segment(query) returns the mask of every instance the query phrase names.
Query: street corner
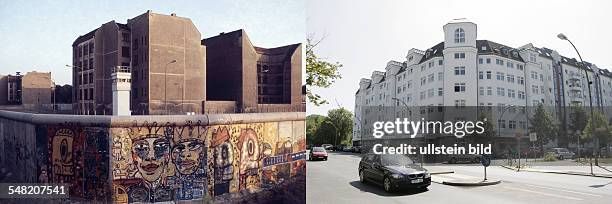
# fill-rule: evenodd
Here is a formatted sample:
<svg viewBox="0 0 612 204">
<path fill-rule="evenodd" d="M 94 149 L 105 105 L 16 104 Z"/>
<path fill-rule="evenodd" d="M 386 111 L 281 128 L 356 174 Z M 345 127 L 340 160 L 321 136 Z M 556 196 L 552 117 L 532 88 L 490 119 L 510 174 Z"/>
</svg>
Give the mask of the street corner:
<svg viewBox="0 0 612 204">
<path fill-rule="evenodd" d="M 458 180 L 453 180 L 443 181 L 442 184 L 454 186 L 482 186 L 495 185 L 501 183 L 501 180 L 493 179 L 489 179 L 485 180 L 481 179 L 460 179 Z"/>
<path fill-rule="evenodd" d="M 501 180 L 497 179 L 487 179 L 466 175 L 454 173 L 446 173 L 442 172 L 437 174 L 432 174 L 432 182 L 440 184 L 448 185 L 453 186 L 482 186 L 493 185 L 501 183 Z"/>
</svg>

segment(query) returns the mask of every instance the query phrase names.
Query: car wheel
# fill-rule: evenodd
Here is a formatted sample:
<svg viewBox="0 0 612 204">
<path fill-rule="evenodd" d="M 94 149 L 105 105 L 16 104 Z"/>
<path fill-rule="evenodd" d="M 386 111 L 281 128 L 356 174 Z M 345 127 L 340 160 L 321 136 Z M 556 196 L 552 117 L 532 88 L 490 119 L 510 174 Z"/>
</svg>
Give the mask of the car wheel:
<svg viewBox="0 0 612 204">
<path fill-rule="evenodd" d="M 361 171 L 359 171 L 359 178 L 361 183 L 365 183 L 365 180 L 363 170 Z"/>
<path fill-rule="evenodd" d="M 327 157 L 326 158 L 325 156 L 324 161 L 327 161 Z"/>
<path fill-rule="evenodd" d="M 390 179 L 387 177 L 385 177 L 383 183 L 384 190 L 387 192 L 392 192 L 393 188 L 392 190 L 392 185 Z"/>
</svg>

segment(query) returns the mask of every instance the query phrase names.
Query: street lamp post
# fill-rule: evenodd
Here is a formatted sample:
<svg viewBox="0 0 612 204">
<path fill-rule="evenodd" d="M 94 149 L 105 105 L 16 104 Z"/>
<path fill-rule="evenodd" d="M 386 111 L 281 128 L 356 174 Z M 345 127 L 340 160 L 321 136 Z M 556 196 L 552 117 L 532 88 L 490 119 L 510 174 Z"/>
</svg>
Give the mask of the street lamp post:
<svg viewBox="0 0 612 204">
<path fill-rule="evenodd" d="M 166 115 L 168 115 L 167 102 L 167 69 L 169 64 L 176 63 L 177 61 L 178 60 L 174 59 L 173 60 L 169 62 L 165 65 L 164 74 L 164 103 Z"/>
<path fill-rule="evenodd" d="M 598 153 L 599 145 L 599 141 L 597 137 L 595 137 L 595 130 L 594 123 L 595 125 L 593 110 L 592 96 L 591 85 L 592 83 L 589 78 L 588 71 L 586 68 L 584 70 L 585 72 L 587 83 L 589 94 L 589 104 L 591 116 L 591 135 L 594 139 L 595 147 L 594 146 L 595 149 L 592 156 L 599 155 Z M 575 46 L 564 34 L 561 33 L 556 36 L 560 39 L 568 41 L 572 46 L 578 55 L 582 65 L 585 66 L 585 64 L 579 52 Z M 595 159 L 595 164 L 598 165 L 598 161 L 596 156 Z M 592 171 L 591 174 L 593 173 Z"/>
<path fill-rule="evenodd" d="M 327 123 L 333 126 L 336 132 L 336 136 L 334 138 L 334 149 L 337 145 L 337 138 L 340 134 L 339 130 L 336 125 L 331 122 L 327 120 L 324 122 Z"/>
<path fill-rule="evenodd" d="M 84 99 L 82 93 L 80 89 L 80 86 L 83 86 L 84 76 L 84 70 L 82 67 L 76 66 L 72 66 L 67 64 L 64 66 L 71 68 L 79 69 L 81 73 L 80 81 L 76 89 L 78 93 L 78 95 L 75 91 L 75 96 L 79 101 L 81 104 L 81 109 L 80 107 L 81 114 L 84 114 Z M 79 97 L 79 96 L 81 96 L 80 100 Z M 75 88 L 74 86 L 73 89 Z"/>
<path fill-rule="evenodd" d="M 400 102 L 406 107 L 406 110 L 409 110 L 409 106 L 402 100 L 398 98 L 394 97 L 391 98 L 394 100 Z M 421 155 L 421 167 L 423 166 L 424 160 L 424 156 L 423 154 L 419 154 Z M 424 140 L 425 140 L 424 136 L 423 139 Z"/>
<path fill-rule="evenodd" d="M 504 114 L 509 108 L 514 107 L 514 105 L 510 105 L 506 107 L 502 110 L 502 112 L 498 118 L 497 122 L 498 132 L 498 139 L 501 139 L 501 125 L 499 123 L 501 120 Z M 508 157 L 512 156 L 509 153 Z M 520 156 L 520 151 L 518 153 Z M 520 159 L 519 160 L 520 162 Z"/>
</svg>

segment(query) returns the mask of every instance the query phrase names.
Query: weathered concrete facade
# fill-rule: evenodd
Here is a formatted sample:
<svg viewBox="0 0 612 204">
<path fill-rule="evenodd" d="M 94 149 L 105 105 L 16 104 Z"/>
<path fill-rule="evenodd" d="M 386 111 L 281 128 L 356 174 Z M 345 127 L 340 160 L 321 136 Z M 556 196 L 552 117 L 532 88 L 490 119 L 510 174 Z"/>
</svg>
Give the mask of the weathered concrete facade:
<svg viewBox="0 0 612 204">
<path fill-rule="evenodd" d="M 208 90 L 207 95 L 209 101 L 235 101 L 237 112 L 272 112 L 284 109 L 292 109 L 296 111 L 305 111 L 305 106 L 301 109 L 301 74 L 302 66 L 301 43 L 268 49 L 254 46 L 244 30 L 238 30 L 202 40 L 202 44 L 207 46 L 207 78 L 206 82 L 209 87 L 217 87 Z M 265 107 L 276 107 L 280 109 L 261 109 L 261 104 L 279 104 Z"/>
<path fill-rule="evenodd" d="M 91 116 L 31 114 L 5 111 L 0 111 L 0 164 L 13 173 L 12 182 L 49 183 L 70 183 L 71 198 L 79 200 L 114 202 L 207 201 L 221 202 L 242 197 L 230 194 L 246 195 L 283 185 L 283 191 L 289 191 L 293 188 L 305 188 L 305 182 L 293 182 L 305 178 L 305 113 L 217 114 L 190 116 Z"/>
<path fill-rule="evenodd" d="M 206 52 L 204 46 L 200 44 L 201 35 L 190 19 L 176 16 L 175 14 L 168 15 L 158 14 L 148 11 L 143 14 L 128 20 L 127 24 L 122 24 L 112 21 L 104 24 L 95 30 L 76 39 L 73 45 L 74 52 L 73 63 L 73 83 L 76 91 L 74 101 L 80 107 L 78 113 L 91 115 L 96 114 L 103 114 L 107 115 L 112 113 L 111 68 L 117 66 L 132 66 L 132 77 L 131 106 L 132 114 L 144 115 L 151 114 L 183 114 L 187 112 L 201 112 L 201 102 L 206 100 L 205 67 Z M 84 70 L 81 74 L 80 67 Z"/>
</svg>

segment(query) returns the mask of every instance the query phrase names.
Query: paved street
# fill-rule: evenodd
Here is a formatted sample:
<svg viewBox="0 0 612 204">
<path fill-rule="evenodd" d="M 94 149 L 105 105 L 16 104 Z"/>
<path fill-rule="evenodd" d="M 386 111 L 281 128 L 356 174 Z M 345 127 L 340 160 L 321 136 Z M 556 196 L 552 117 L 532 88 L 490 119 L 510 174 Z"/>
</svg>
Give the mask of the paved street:
<svg viewBox="0 0 612 204">
<path fill-rule="evenodd" d="M 433 182 L 427 191 L 408 191 L 396 193 L 386 193 L 381 187 L 371 183 L 363 184 L 359 182 L 357 170 L 360 156 L 356 154 L 331 152 L 327 161 L 307 161 L 307 203 L 317 204 L 322 203 L 413 203 L 417 202 L 424 203 L 436 203 L 440 202 L 451 203 L 540 203 L 612 203 L 612 179 L 581 176 L 526 172 L 517 172 L 498 166 L 488 167 L 487 172 L 489 178 L 502 180 L 501 184 L 491 186 L 469 187 L 459 187 L 445 185 Z M 447 165 L 429 167 L 430 171 L 455 171 L 455 174 L 445 174 L 432 176 L 433 181 L 455 178 L 459 179 L 474 178 L 483 178 L 483 166 L 471 166 Z"/>
</svg>

